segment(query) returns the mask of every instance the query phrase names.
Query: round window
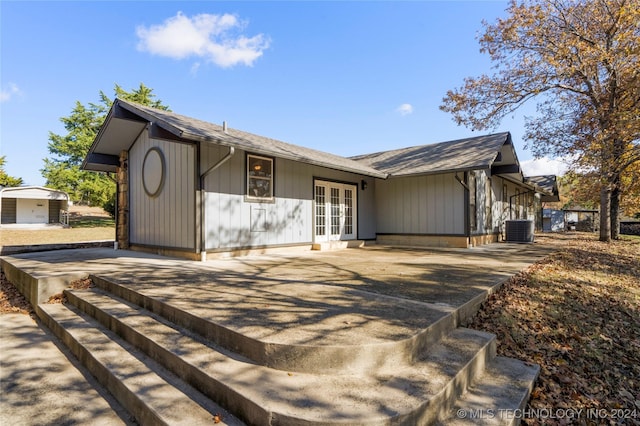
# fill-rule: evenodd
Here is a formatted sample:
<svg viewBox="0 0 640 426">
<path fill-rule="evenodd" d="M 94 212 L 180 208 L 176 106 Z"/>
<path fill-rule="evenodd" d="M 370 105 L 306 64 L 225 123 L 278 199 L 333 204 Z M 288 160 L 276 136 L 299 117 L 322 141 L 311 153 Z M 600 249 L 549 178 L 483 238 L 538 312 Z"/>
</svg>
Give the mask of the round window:
<svg viewBox="0 0 640 426">
<path fill-rule="evenodd" d="M 164 157 L 162 151 L 156 147 L 148 149 L 143 162 L 142 175 L 143 186 L 146 194 L 150 197 L 156 197 L 162 189 L 164 183 L 165 165 Z"/>
</svg>

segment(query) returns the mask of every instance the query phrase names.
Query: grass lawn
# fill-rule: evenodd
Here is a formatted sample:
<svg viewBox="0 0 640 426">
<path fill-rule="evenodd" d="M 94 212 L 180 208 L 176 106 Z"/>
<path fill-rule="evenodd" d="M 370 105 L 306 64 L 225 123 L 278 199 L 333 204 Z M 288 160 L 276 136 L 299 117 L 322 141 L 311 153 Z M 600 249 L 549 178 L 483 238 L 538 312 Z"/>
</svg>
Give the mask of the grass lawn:
<svg viewBox="0 0 640 426">
<path fill-rule="evenodd" d="M 586 234 L 561 235 L 553 241 L 553 237 L 542 237 L 559 246 L 559 251 L 512 278 L 503 288 L 488 300 L 469 327 L 488 331 L 498 335 L 498 354 L 540 364 L 541 373 L 527 408 L 531 418 L 522 419 L 525 424 L 544 424 L 548 425 L 581 424 L 589 425 L 610 424 L 640 425 L 640 237 L 629 237 L 607 244 L 598 242 L 596 235 Z M 579 419 L 541 418 L 535 413 L 563 413 L 584 409 Z"/>
</svg>

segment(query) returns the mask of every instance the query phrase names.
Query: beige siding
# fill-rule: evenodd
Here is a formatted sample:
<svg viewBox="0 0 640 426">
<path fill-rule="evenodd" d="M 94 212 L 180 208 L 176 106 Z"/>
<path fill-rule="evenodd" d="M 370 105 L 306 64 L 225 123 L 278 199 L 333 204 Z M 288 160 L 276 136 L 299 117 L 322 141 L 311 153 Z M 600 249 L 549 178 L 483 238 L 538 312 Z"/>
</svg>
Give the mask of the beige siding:
<svg viewBox="0 0 640 426">
<path fill-rule="evenodd" d="M 462 185 L 456 181 L 454 174 L 435 175 L 400 178 L 393 178 L 386 180 L 380 180 L 376 182 L 377 228 L 377 233 L 400 234 L 462 235 L 465 231 L 464 214 L 464 191 Z"/>
<path fill-rule="evenodd" d="M 191 145 L 149 138 L 148 132 L 144 130 L 130 151 L 129 157 L 130 207 L 130 242 L 136 244 L 183 249 L 195 249 L 196 234 L 195 219 L 196 182 L 195 177 L 195 146 Z M 142 180 L 143 161 L 147 151 L 153 147 L 159 148 L 165 159 L 165 178 L 163 186 L 157 196 L 151 198 L 144 190 Z"/>
</svg>

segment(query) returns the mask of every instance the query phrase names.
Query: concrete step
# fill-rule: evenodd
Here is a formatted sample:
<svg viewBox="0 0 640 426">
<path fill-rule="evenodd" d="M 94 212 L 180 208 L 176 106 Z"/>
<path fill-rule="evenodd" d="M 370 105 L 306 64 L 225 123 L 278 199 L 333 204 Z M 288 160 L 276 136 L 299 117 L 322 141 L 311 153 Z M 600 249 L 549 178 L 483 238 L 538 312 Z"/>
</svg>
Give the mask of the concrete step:
<svg viewBox="0 0 640 426">
<path fill-rule="evenodd" d="M 449 306 L 418 302 L 346 288 L 314 284 L 296 285 L 226 285 L 218 282 L 214 288 L 197 284 L 193 286 L 162 286 L 152 282 L 149 286 L 139 283 L 119 283 L 112 279 L 92 276 L 92 280 L 98 288 L 154 313 L 260 365 L 291 372 L 320 373 L 354 373 L 363 372 L 389 365 L 412 362 L 429 347 L 459 325 L 456 310 Z"/>
<path fill-rule="evenodd" d="M 320 425 L 339 424 L 362 425 L 413 424 L 431 424 L 449 411 L 458 395 L 462 394 L 495 355 L 495 337 L 487 333 L 461 328 L 453 330 L 427 348 L 412 362 L 385 364 L 367 372 L 328 374 L 289 372 L 258 365 L 246 358 L 206 342 L 188 331 L 99 289 L 67 291 L 68 301 L 94 317 L 201 392 L 248 423 L 254 425 Z"/>
<path fill-rule="evenodd" d="M 340 250 L 348 248 L 354 248 L 363 247 L 365 244 L 365 242 L 361 240 L 343 240 L 339 241 L 330 241 L 318 243 L 313 243 L 311 249 L 317 251 L 336 250 Z"/>
<path fill-rule="evenodd" d="M 203 396 L 167 371 L 154 361 L 91 319 L 61 304 L 40 304 L 41 319 L 71 351 L 97 380 L 110 392 L 135 419 L 140 425 L 209 425 L 214 423 L 214 416 L 219 415 L 224 421 L 220 424 L 237 425 L 243 424 L 222 408 Z"/>
<path fill-rule="evenodd" d="M 443 417 L 439 424 L 443 426 L 490 425 L 515 425 L 519 424 L 534 384 L 537 379 L 540 370 L 539 366 L 504 357 L 496 357 L 478 378 L 456 402 L 452 409 Z"/>
</svg>

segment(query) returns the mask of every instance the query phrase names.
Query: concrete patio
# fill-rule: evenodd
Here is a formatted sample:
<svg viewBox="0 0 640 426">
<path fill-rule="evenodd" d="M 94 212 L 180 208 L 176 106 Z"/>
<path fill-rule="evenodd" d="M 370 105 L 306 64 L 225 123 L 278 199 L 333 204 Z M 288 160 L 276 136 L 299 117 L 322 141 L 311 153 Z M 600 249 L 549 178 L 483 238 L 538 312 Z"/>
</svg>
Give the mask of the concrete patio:
<svg viewBox="0 0 640 426">
<path fill-rule="evenodd" d="M 416 249 L 376 246 L 325 252 L 305 251 L 195 262 L 112 249 L 63 250 L 2 257 L 4 273 L 36 304 L 39 317 L 77 354 L 85 352 L 82 336 L 63 330 L 65 322 L 72 331 L 78 315 L 89 315 L 167 367 L 183 371 L 186 367 L 167 355 L 154 355 L 162 348 L 174 347 L 182 359 L 208 359 L 188 376 L 216 377 L 211 384 L 200 384 L 205 378 L 192 380 L 200 392 L 222 404 L 207 411 L 228 409 L 246 422 L 259 425 L 278 419 L 283 424 L 321 424 L 328 412 L 339 423 L 379 424 L 430 423 L 442 417 L 472 381 L 484 375 L 495 362 L 495 340 L 489 335 L 460 328 L 477 309 L 483 300 L 505 280 L 553 250 L 545 245 L 494 244 L 470 249 Z M 63 305 L 44 305 L 50 294 L 61 292 L 72 280 L 92 275 L 97 289 L 66 291 L 72 312 Z M 275 388 L 276 396 L 254 390 L 257 382 Z M 220 387 L 231 388 L 233 395 L 220 396 Z M 435 390 L 434 382 L 450 383 L 441 390 Z M 532 371 L 524 371 L 523 383 L 531 379 Z M 238 421 L 232 414 L 225 414 L 230 424 Z M 215 371 L 208 365 L 226 366 Z M 138 406 L 123 404 L 130 411 Z M 389 388 L 390 377 L 397 383 Z M 507 372 L 492 373 L 506 377 Z"/>
</svg>

